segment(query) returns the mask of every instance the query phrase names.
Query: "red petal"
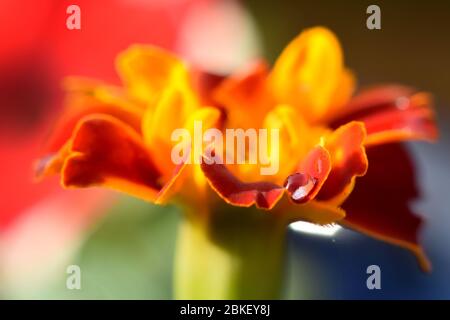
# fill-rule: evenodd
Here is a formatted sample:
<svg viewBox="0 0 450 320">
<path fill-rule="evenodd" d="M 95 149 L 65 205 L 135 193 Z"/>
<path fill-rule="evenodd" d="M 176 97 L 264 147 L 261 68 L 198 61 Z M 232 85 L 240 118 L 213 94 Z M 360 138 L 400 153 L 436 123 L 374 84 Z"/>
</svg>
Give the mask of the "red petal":
<svg viewBox="0 0 450 320">
<path fill-rule="evenodd" d="M 368 164 L 364 146 L 365 132 L 364 125 L 359 122 L 352 122 L 340 127 L 327 138 L 325 145 L 331 156 L 332 165 L 332 169 L 317 196 L 317 200 L 329 200 L 336 199 L 337 203 L 341 202 L 351 192 L 356 177 L 364 175 L 367 170 Z"/>
<path fill-rule="evenodd" d="M 184 167 L 184 165 L 177 166 L 174 170 L 172 178 L 168 181 L 161 181 L 161 176 L 154 163 L 151 155 L 144 145 L 140 136 L 129 126 L 113 117 L 106 115 L 92 115 L 82 120 L 75 131 L 73 137 L 70 154 L 65 161 L 62 171 L 62 182 L 65 187 L 88 187 L 96 185 L 100 185 L 124 192 L 154 202 L 162 202 L 161 198 L 166 196 L 168 189 L 172 186 Z"/>
<path fill-rule="evenodd" d="M 424 253 L 418 243 L 418 233 L 423 220 L 416 216 L 410 209 L 408 203 L 419 196 L 416 187 L 413 166 L 407 153 L 400 144 L 389 144 L 368 149 L 368 156 L 370 164 L 367 174 L 359 180 L 357 186 L 343 205 L 346 215 L 343 224 L 382 240 L 405 247 L 415 253 L 423 270 L 430 270 L 430 265 Z"/>
<path fill-rule="evenodd" d="M 434 113 L 431 106 L 431 99 L 426 93 L 416 93 L 410 88 L 399 86 L 386 86 L 373 88 L 362 92 L 357 96 L 344 108 L 345 114 L 332 122 L 331 126 L 335 127 L 352 120 L 363 121 L 366 127 L 367 133 L 366 145 L 374 145 L 383 143 L 415 139 L 433 141 L 437 138 L 437 130 L 434 118 Z"/>
<path fill-rule="evenodd" d="M 255 204 L 258 208 L 267 209 L 272 209 L 281 198 L 284 192 L 284 188 L 275 184 L 268 182 L 260 182 L 246 183 L 241 181 L 232 174 L 225 166 L 226 165 L 216 163 L 208 164 L 209 160 L 205 160 L 205 155 L 202 159 L 201 168 L 208 182 L 221 198 L 228 203 L 236 206 L 249 207 Z"/>
<path fill-rule="evenodd" d="M 216 103 L 213 96 L 213 93 L 220 84 L 226 79 L 226 75 L 214 74 L 216 73 L 205 72 L 201 70 L 192 70 L 191 75 L 193 81 L 194 87 L 197 91 L 203 105 L 207 106 L 210 105 L 215 105 Z"/>
<path fill-rule="evenodd" d="M 122 98 L 119 93 L 112 87 L 107 87 L 100 85 L 96 82 L 74 78 L 66 81 L 69 86 L 68 105 L 62 116 L 58 121 L 54 127 L 50 138 L 46 143 L 44 152 L 47 154 L 36 162 L 35 167 L 35 176 L 39 178 L 60 172 L 65 159 L 68 154 L 71 142 L 69 140 L 77 124 L 83 117 L 94 114 L 103 114 L 110 115 L 126 123 L 133 128 L 136 132 L 140 132 L 142 114 L 143 112 L 140 108 L 132 105 Z"/>
<path fill-rule="evenodd" d="M 287 178 L 284 185 L 290 195 L 292 200 L 297 203 L 305 203 L 315 198 L 325 182 L 331 170 L 331 160 L 329 152 L 321 146 L 317 146 L 312 150 L 311 150 L 299 166 L 297 172 Z M 311 187 L 307 189 L 309 183 L 312 183 Z M 300 194 L 297 193 L 301 190 Z"/>
<path fill-rule="evenodd" d="M 113 116 L 128 124 L 138 132 L 141 130 L 141 120 L 144 112 L 138 107 L 132 105 L 120 96 L 121 92 L 115 92 L 115 88 L 106 87 L 94 82 L 85 81 L 78 79 L 71 79 L 67 82 L 69 86 L 67 100 L 68 105 L 65 109 L 62 115 L 56 124 L 51 135 L 51 139 L 46 143 L 46 151 L 51 152 L 57 152 L 66 142 L 70 137 L 78 122 L 82 118 L 91 114 L 105 114 Z M 98 94 L 103 95 L 108 95 L 108 97 L 99 97 Z M 102 89 L 103 93 L 96 93 Z"/>
</svg>

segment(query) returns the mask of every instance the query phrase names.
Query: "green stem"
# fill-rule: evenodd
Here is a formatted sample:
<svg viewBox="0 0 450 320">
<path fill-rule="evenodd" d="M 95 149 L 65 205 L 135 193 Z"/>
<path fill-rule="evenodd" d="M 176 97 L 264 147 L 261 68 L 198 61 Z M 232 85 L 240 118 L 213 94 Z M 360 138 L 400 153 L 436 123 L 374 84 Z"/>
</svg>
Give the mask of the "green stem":
<svg viewBox="0 0 450 320">
<path fill-rule="evenodd" d="M 180 227 L 177 246 L 175 265 L 175 298 L 180 299 L 278 299 L 281 289 L 284 261 L 286 225 L 278 218 L 264 211 L 227 206 L 207 215 L 186 215 Z"/>
</svg>

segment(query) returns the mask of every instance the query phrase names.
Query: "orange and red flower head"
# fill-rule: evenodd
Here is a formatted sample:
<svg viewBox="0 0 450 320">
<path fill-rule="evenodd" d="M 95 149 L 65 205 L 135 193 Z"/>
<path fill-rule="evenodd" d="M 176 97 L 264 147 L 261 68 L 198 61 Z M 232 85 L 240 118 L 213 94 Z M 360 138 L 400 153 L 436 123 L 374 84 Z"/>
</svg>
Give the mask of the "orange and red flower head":
<svg viewBox="0 0 450 320">
<path fill-rule="evenodd" d="M 318 27 L 304 31 L 286 47 L 272 68 L 263 61 L 257 61 L 246 69 L 219 80 L 192 68 L 173 54 L 151 46 L 133 46 L 118 56 L 117 65 L 124 87 L 113 87 L 98 82 L 79 79 L 67 79 L 67 110 L 56 126 L 49 145 L 49 155 L 37 162 L 37 175 L 60 173 L 63 187 L 80 187 L 101 186 L 118 190 L 152 202 L 162 204 L 172 200 L 206 214 L 214 212 L 214 206 L 223 201 L 232 206 L 256 206 L 289 221 L 303 220 L 319 224 L 339 223 L 414 251 L 424 269 L 430 268 L 417 237 L 421 220 L 408 209 L 408 202 L 417 196 L 412 177 L 413 170 L 407 156 L 397 143 L 406 140 L 436 141 L 437 132 L 429 95 L 403 86 L 393 85 L 370 88 L 355 95 L 355 76 L 345 66 L 341 47 L 335 35 L 325 28 Z M 212 145 L 203 145 L 203 154 L 190 153 L 182 163 L 172 163 L 171 153 L 175 143 L 172 138 L 173 130 L 181 128 L 193 133 L 196 121 L 201 121 L 204 129 L 215 128 L 223 132 L 229 129 L 276 129 L 279 133 L 278 146 L 268 144 L 269 153 L 278 151 L 277 163 L 278 171 L 271 175 L 262 175 L 258 164 L 232 164 L 207 161 L 220 150 L 212 150 Z M 192 155 L 201 157 L 199 163 L 190 161 Z M 227 152 L 237 150 L 224 150 L 220 156 L 225 158 Z"/>
</svg>

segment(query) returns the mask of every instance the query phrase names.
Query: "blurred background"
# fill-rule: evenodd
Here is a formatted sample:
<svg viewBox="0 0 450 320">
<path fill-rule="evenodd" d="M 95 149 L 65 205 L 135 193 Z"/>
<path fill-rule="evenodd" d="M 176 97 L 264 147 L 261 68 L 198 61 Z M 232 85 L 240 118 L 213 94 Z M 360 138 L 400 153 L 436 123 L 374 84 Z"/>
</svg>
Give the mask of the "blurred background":
<svg viewBox="0 0 450 320">
<path fill-rule="evenodd" d="M 360 87 L 372 84 L 397 82 L 431 92 L 435 98 L 441 137 L 438 144 L 414 143 L 407 144 L 416 163 L 418 184 L 423 196 L 413 206 L 427 220 L 422 232 L 423 244 L 433 264 L 433 273 L 426 274 L 420 271 L 413 256 L 404 250 L 343 228 L 328 236 L 304 233 L 291 229 L 288 236 L 288 259 L 284 299 L 450 299 L 450 199 L 447 184 L 450 180 L 450 30 L 450 1 L 376 1 L 381 9 L 381 30 L 367 30 L 366 25 L 366 9 L 372 1 L 290 0 L 279 1 L 237 0 L 107 0 L 89 1 L 41 0 L 1 0 L 0 5 L 0 196 L 0 298 L 33 298 L 168 299 L 172 297 L 172 264 L 176 230 L 180 215 L 175 207 L 156 207 L 138 200 L 101 190 L 62 191 L 56 178 L 37 184 L 32 183 L 31 166 L 53 121 L 61 109 L 61 80 L 67 75 L 81 75 L 118 83 L 113 61 L 116 54 L 133 43 L 151 43 L 175 51 L 193 63 L 211 72 L 226 73 L 261 55 L 272 62 L 288 42 L 304 28 L 317 25 L 327 26 L 337 34 L 344 48 L 346 64 L 357 74 Z M 82 290 L 66 290 L 66 267 L 71 264 L 80 265 L 82 272 Z M 81 7 L 81 30 L 66 30 L 66 7 L 75 3 Z M 366 268 L 373 263 L 381 267 L 381 290 L 368 290 Z"/>
</svg>

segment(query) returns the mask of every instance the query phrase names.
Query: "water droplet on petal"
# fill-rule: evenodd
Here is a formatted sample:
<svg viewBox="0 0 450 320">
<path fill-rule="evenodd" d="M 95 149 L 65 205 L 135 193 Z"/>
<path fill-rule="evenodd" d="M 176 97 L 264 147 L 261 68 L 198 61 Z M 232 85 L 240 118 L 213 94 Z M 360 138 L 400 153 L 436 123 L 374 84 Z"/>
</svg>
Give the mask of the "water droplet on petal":
<svg viewBox="0 0 450 320">
<path fill-rule="evenodd" d="M 296 173 L 289 176 L 285 181 L 284 186 L 290 195 L 292 200 L 297 203 L 302 203 L 306 201 L 308 196 L 314 188 L 317 182 L 317 179 L 305 173 Z"/>
</svg>

